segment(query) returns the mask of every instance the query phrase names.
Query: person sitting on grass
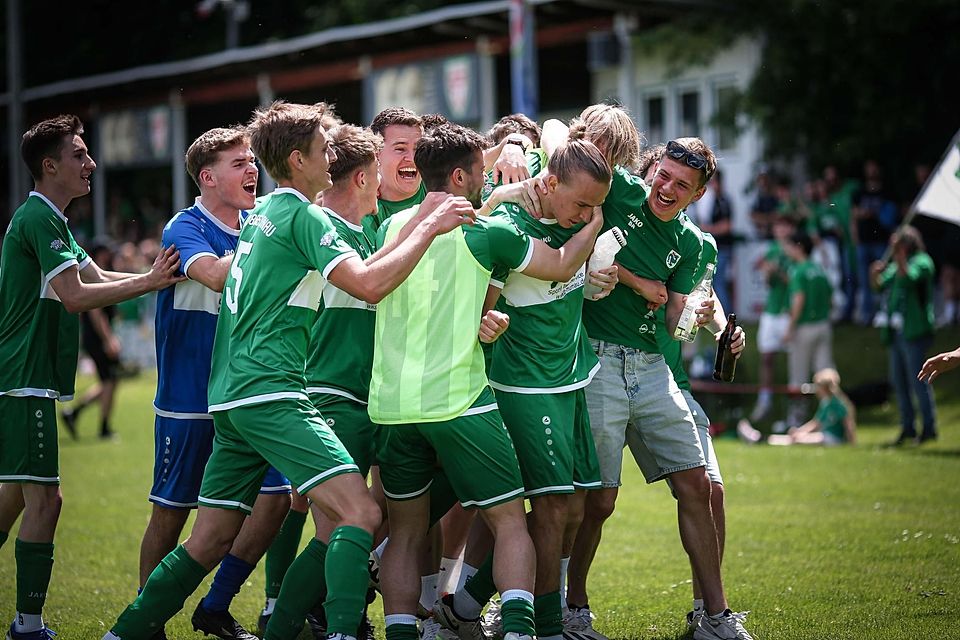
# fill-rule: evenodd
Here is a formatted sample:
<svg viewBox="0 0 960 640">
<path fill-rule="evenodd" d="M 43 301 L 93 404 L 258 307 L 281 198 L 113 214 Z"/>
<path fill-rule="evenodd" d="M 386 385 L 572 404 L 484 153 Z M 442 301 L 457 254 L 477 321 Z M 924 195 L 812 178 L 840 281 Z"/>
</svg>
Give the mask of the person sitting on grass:
<svg viewBox="0 0 960 640">
<path fill-rule="evenodd" d="M 767 439 L 767 444 L 776 445 L 808 444 L 831 446 L 842 444 L 856 444 L 856 426 L 855 409 L 840 387 L 840 378 L 836 369 L 826 368 L 817 372 L 813 378 L 816 394 L 819 399 L 819 404 L 814 417 L 801 425 L 790 429 L 787 434 L 772 434 Z M 762 438 L 761 433 L 752 426 L 748 420 L 744 419 L 738 423 L 737 432 L 741 439 L 752 444 L 759 442 Z"/>
</svg>

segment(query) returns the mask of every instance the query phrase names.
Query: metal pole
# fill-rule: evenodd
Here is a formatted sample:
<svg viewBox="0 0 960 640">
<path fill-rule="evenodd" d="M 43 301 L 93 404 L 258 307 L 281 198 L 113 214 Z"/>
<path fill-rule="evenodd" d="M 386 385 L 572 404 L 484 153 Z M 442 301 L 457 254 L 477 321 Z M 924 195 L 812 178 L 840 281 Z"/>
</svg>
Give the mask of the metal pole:
<svg viewBox="0 0 960 640">
<path fill-rule="evenodd" d="M 634 72 L 632 38 L 631 33 L 635 26 L 636 21 L 634 17 L 619 12 L 614 19 L 614 31 L 620 51 L 620 62 L 618 78 L 618 92 L 622 105 L 633 114 L 638 113 L 634 102 Z"/>
<path fill-rule="evenodd" d="M 536 121 L 538 115 L 538 96 L 537 49 L 535 37 L 534 12 L 528 0 L 511 0 L 510 7 L 511 86 L 512 90 L 512 111 L 523 113 Z"/>
<path fill-rule="evenodd" d="M 260 73 L 257 77 L 257 87 L 260 106 L 265 107 L 269 106 L 275 99 L 275 94 L 272 88 L 269 74 L 265 73 Z M 258 180 L 260 194 L 266 194 L 271 192 L 277 187 L 276 183 L 261 165 Z"/>
<path fill-rule="evenodd" d="M 184 157 L 187 146 L 186 115 L 184 103 L 178 89 L 171 89 L 169 101 L 171 113 L 171 160 L 172 182 L 172 211 L 187 206 L 187 194 L 186 173 L 184 167 Z"/>
<path fill-rule="evenodd" d="M 97 169 L 93 173 L 93 187 L 92 191 L 93 207 L 94 237 L 103 238 L 107 233 L 107 177 L 106 173 L 107 163 L 102 160 Z M 91 116 L 97 121 L 97 134 L 96 153 L 101 154 L 105 148 L 105 133 L 101 116 L 98 105 L 94 105 Z"/>
<path fill-rule="evenodd" d="M 480 130 L 486 130 L 493 126 L 496 119 L 496 96 L 495 65 L 490 50 L 489 38 L 482 36 L 477 39 L 478 66 L 480 101 Z"/>
<path fill-rule="evenodd" d="M 6 22 L 7 30 L 7 70 L 9 103 L 7 112 L 8 148 L 9 216 L 13 214 L 25 195 L 24 167 L 19 152 L 19 140 L 23 130 L 23 112 L 21 99 L 22 79 L 20 21 L 20 0 L 7 0 Z"/>
</svg>

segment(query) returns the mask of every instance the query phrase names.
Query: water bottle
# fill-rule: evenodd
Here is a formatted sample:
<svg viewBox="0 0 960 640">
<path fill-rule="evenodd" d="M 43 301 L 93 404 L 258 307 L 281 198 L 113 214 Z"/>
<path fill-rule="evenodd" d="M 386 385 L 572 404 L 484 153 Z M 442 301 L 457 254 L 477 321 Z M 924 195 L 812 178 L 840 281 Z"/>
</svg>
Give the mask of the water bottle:
<svg viewBox="0 0 960 640">
<path fill-rule="evenodd" d="M 619 227 L 612 227 L 597 238 L 594 250 L 588 262 L 587 269 L 587 280 L 584 285 L 583 296 L 588 299 L 601 292 L 601 288 L 589 283 L 589 272 L 598 271 L 611 266 L 619 250 L 626 245 L 626 237 Z"/>
<path fill-rule="evenodd" d="M 698 331 L 696 310 L 707 300 L 712 296 L 712 282 L 715 264 L 707 264 L 704 275 L 700 281 L 687 297 L 685 305 L 681 313 L 674 335 L 674 339 L 690 342 L 694 340 Z"/>
<path fill-rule="evenodd" d="M 729 314 L 727 324 L 718 341 L 713 378 L 715 380 L 725 382 L 732 382 L 734 378 L 737 358 L 732 350 L 733 337 L 736 327 L 736 314 Z"/>
</svg>

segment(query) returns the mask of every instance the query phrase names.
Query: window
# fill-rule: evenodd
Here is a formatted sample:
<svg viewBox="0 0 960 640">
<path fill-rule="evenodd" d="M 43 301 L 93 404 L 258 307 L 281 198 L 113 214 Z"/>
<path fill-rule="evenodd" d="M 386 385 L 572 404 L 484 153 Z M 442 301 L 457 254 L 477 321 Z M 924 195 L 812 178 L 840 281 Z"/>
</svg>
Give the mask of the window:
<svg viewBox="0 0 960 640">
<path fill-rule="evenodd" d="M 698 90 L 693 89 L 691 90 L 681 90 L 679 97 L 679 137 L 700 137 L 700 95 Z"/>
<path fill-rule="evenodd" d="M 665 101 L 663 95 L 650 95 L 645 100 L 645 136 L 648 145 L 654 145 L 665 141 Z"/>
<path fill-rule="evenodd" d="M 739 131 L 736 123 L 737 105 L 739 98 L 739 90 L 732 84 L 716 84 L 714 88 L 714 101 L 715 109 L 712 119 L 712 123 L 715 128 L 717 145 L 718 149 L 731 149 L 735 147 L 737 142 Z"/>
</svg>

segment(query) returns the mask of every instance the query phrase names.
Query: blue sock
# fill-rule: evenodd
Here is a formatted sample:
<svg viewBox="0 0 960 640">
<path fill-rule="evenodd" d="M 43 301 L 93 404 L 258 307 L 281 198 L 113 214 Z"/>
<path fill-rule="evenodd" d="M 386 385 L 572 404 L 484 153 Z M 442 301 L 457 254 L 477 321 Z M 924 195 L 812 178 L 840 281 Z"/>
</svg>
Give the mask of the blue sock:
<svg viewBox="0 0 960 640">
<path fill-rule="evenodd" d="M 221 562 L 209 592 L 203 599 L 202 605 L 205 610 L 212 612 L 224 612 L 228 610 L 230 604 L 254 569 L 256 565 L 252 565 L 228 553 Z"/>
</svg>

